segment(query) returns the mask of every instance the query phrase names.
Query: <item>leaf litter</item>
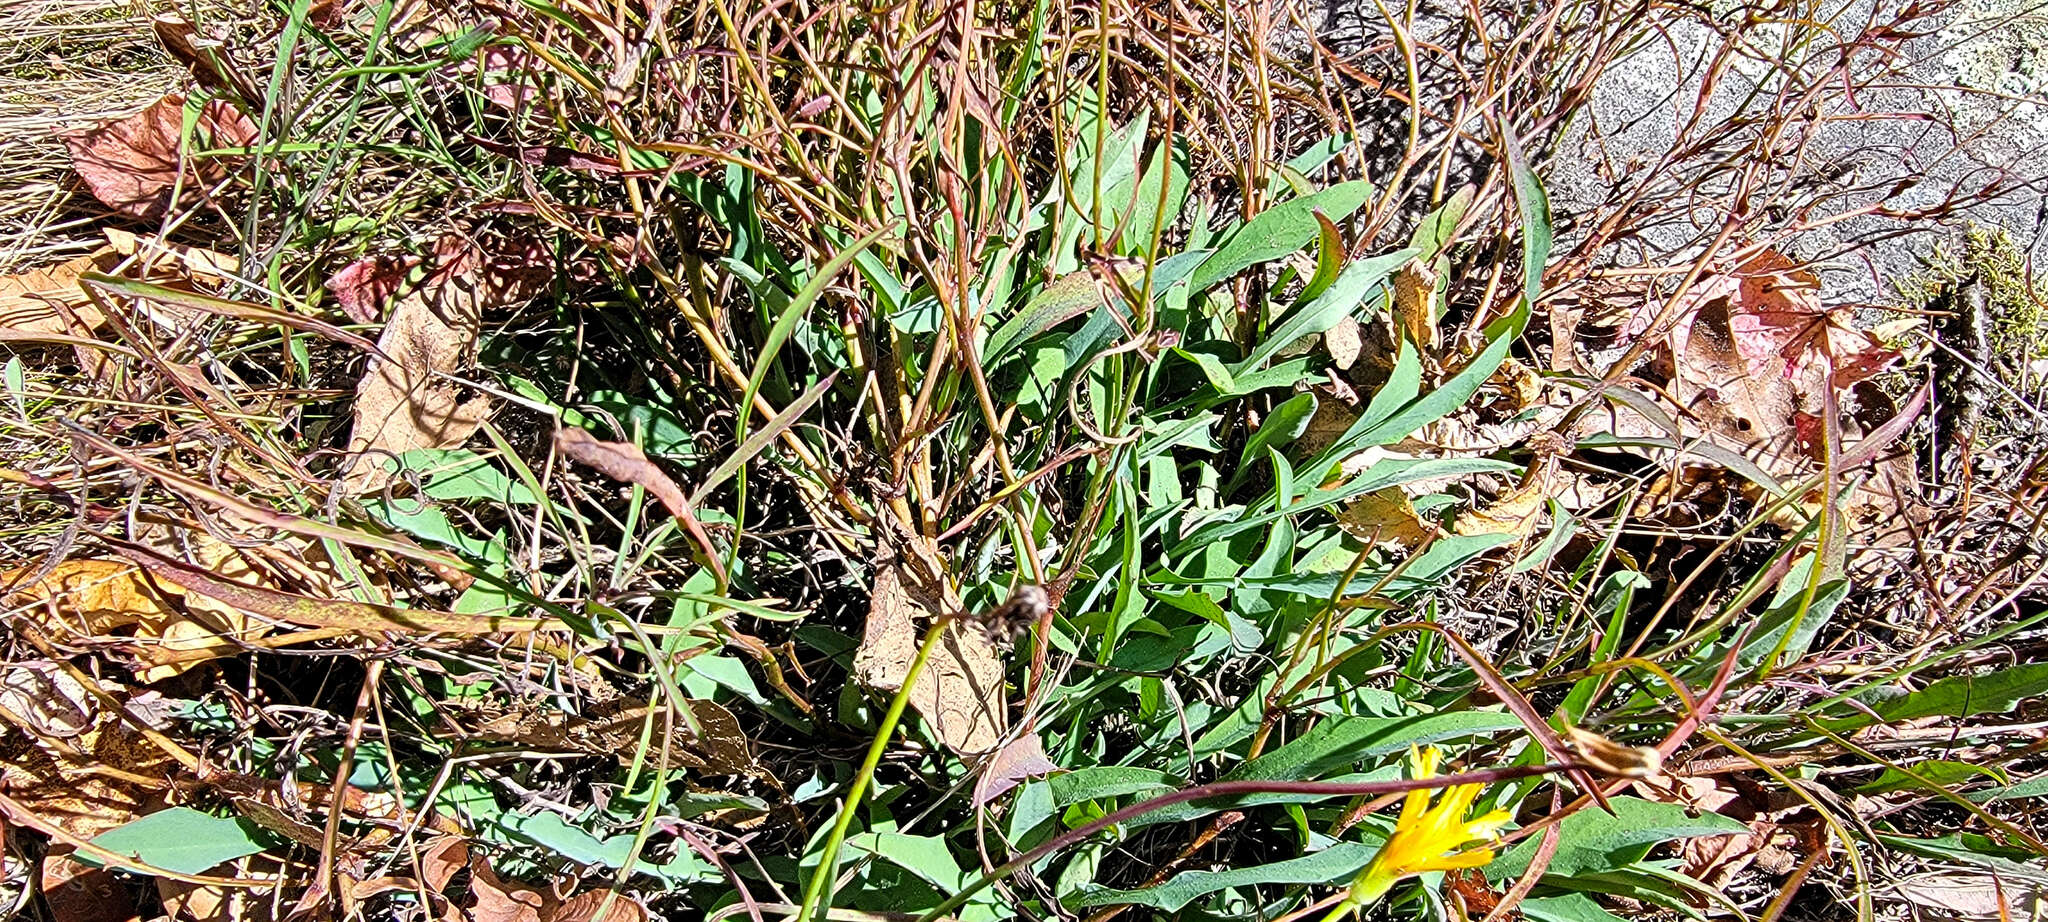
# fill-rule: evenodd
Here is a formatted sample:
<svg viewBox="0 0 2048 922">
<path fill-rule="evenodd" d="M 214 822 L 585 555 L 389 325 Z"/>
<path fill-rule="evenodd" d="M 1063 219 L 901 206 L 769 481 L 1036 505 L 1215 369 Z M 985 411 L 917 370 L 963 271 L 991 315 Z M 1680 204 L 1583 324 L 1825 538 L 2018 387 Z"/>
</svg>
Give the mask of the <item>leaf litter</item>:
<svg viewBox="0 0 2048 922">
<path fill-rule="evenodd" d="M 648 718 L 656 715 L 649 694 L 600 695 L 601 675 L 630 643 L 606 634 L 601 625 L 564 643 L 539 636 L 539 620 L 493 621 L 462 613 L 424 610 L 443 588 L 467 588 L 478 575 L 443 566 L 420 573 L 410 561 L 385 556 L 390 548 L 274 539 L 267 548 L 208 543 L 199 529 L 173 544 L 147 543 L 170 560 L 72 557 L 46 569 L 38 564 L 8 573 L 15 600 L 35 612 L 22 620 L 76 645 L 70 651 L 131 670 L 135 680 L 177 689 L 220 673 L 197 670 L 296 628 L 334 629 L 351 658 L 389 660 L 437 684 L 421 698 L 381 701 L 371 729 L 388 729 L 394 713 L 429 712 L 444 722 L 428 732 L 451 730 L 465 739 L 627 761 Z M 463 382 L 474 373 L 485 330 L 538 288 L 531 280 L 502 285 L 504 264 L 522 259 L 521 247 L 467 236 L 430 247 L 427 255 L 411 256 L 389 249 L 389 241 L 353 241 L 342 252 L 374 254 L 344 267 L 323 282 L 338 313 L 359 324 L 385 324 L 363 374 L 340 385 L 356 385 L 353 406 L 345 405 L 341 422 L 351 429 L 345 444 L 356 466 L 322 508 L 322 484 L 252 470 L 236 447 L 200 446 L 199 456 L 212 449 L 215 467 L 208 469 L 207 483 L 220 491 L 248 490 L 305 504 L 294 512 L 310 521 L 353 522 L 361 504 L 407 500 L 443 517 L 465 547 L 489 546 L 494 554 L 475 569 L 517 594 L 548 599 L 548 605 L 571 599 L 587 607 L 563 606 L 570 620 L 630 609 L 629 617 L 643 619 L 649 581 L 635 580 L 647 557 L 632 557 L 630 548 L 578 547 L 570 564 L 594 584 L 586 597 L 562 591 L 573 582 L 549 583 L 568 567 L 542 553 L 546 530 L 564 527 L 537 493 L 530 521 L 520 516 L 464 517 L 473 510 L 434 502 L 388 476 L 385 456 L 460 446 L 471 439 L 495 406 L 489 396 Z M 1888 428 L 1880 394 L 1863 386 L 1897 359 L 1886 331 L 1862 329 L 1847 310 L 1823 307 L 1814 280 L 1770 250 L 1733 268 L 1707 273 L 1677 313 L 1678 324 L 1655 347 L 1663 366 L 1650 372 L 1662 382 L 1624 382 L 1677 396 L 1668 426 L 1656 414 L 1637 414 L 1634 423 L 1615 422 L 1631 411 L 1625 406 L 1604 401 L 1579 419 L 1608 420 L 1610 436 L 1630 425 L 1644 438 L 1669 437 L 1676 444 L 1705 438 L 1734 447 L 1729 456 L 1747 459 L 1756 469 L 1790 480 L 1812 472 L 1829 439 L 1840 437 L 1855 458 L 1903 436 Z M 1540 375 L 1521 358 L 1510 356 L 1482 389 L 1480 399 L 1407 439 L 1341 460 L 1335 476 L 1355 473 L 1377 462 L 1510 455 L 1528 462 L 1521 474 L 1427 478 L 1360 497 L 1339 512 L 1339 524 L 1354 539 L 1341 549 L 1374 543 L 1396 557 L 1442 538 L 1507 535 L 1521 542 L 1542 526 L 1544 507 L 1553 499 L 1572 511 L 1583 511 L 1599 503 L 1600 487 L 1587 487 L 1585 467 L 1570 463 L 1573 446 L 1554 446 L 1542 438 L 1565 417 L 1581 384 Z M 333 854 L 345 886 L 340 891 L 344 911 L 353 915 L 384 894 L 419 893 L 433 917 L 578 922 L 603 916 L 608 922 L 630 922 L 647 916 L 636 901 L 561 878 L 552 889 L 521 884 L 505 866 L 494 867 L 484 853 L 496 851 L 476 839 L 472 851 L 460 826 L 375 877 L 360 859 L 396 840 L 389 835 L 406 817 L 402 804 L 382 803 L 374 812 L 361 792 L 342 784 L 344 803 L 335 807 L 347 811 L 339 848 Z M 1288 449 L 1294 460 L 1316 455 L 1353 422 L 1402 347 L 1425 351 L 1425 389 L 1453 374 L 1481 345 L 1475 331 L 1438 325 L 1441 315 L 1461 316 L 1470 304 L 1438 303 L 1447 290 L 1439 285 L 1462 286 L 1466 255 L 1451 260 L 1445 239 L 1420 248 L 1430 259 L 1402 266 L 1392 277 L 1384 309 L 1342 319 L 1321 335 L 1335 372 L 1328 381 L 1308 385 L 1316 396 L 1308 431 Z M 206 311 L 173 301 L 108 297 L 117 306 L 112 318 L 82 295 L 85 272 L 108 272 L 132 279 L 169 277 L 193 290 L 219 294 L 238 270 L 230 264 L 210 264 L 209 251 L 176 252 L 176 244 L 134 237 L 66 265 L 0 280 L 0 314 L 9 334 L 19 337 L 93 338 L 101 346 L 94 358 L 130 341 L 118 328 L 138 316 L 160 332 L 180 335 L 192 329 L 202 313 L 263 324 L 254 312 Z M 1059 771 L 1033 721 L 1011 727 L 1005 686 L 1006 667 L 998 644 L 950 619 L 941 633 L 930 669 L 909 695 L 927 735 L 954 754 L 974 757 L 972 805 L 1001 809 L 1001 797 L 1032 780 Z M 248 129 L 232 108 L 217 112 L 220 100 L 200 108 L 194 144 L 166 137 L 168 119 L 154 106 L 138 118 L 97 129 L 97 144 L 111 144 L 110 151 L 73 146 L 79 173 L 92 192 L 123 214 L 165 217 L 175 208 L 195 214 L 210 202 L 200 195 L 231 174 L 238 159 L 191 157 L 194 147 L 233 146 L 238 133 Z M 896 550 L 863 562 L 839 546 L 803 559 L 802 566 L 828 565 L 837 556 L 868 565 L 848 583 L 857 594 L 866 575 L 868 619 L 851 659 L 856 679 L 872 693 L 869 703 L 899 687 L 924 627 L 961 612 L 954 579 L 970 572 L 966 559 L 947 557 L 954 549 L 914 534 L 892 535 L 886 539 Z M 761 540 L 732 520 L 695 516 L 674 471 L 625 442 L 604 442 L 573 421 L 589 409 L 574 390 L 553 411 L 563 428 L 503 433 L 517 444 L 508 457 L 532 446 L 535 441 L 544 456 L 551 432 L 560 455 L 618 481 L 643 487 L 681 521 L 701 551 L 696 562 L 705 567 L 721 567 L 721 559 L 745 561 L 735 573 L 717 575 L 721 593 L 732 583 L 747 584 L 768 575 L 752 568 L 759 561 L 738 551 L 726 558 L 712 539 Z M 467 31 L 450 17 L 431 13 L 423 25 L 414 6 L 401 11 L 393 28 L 408 38 L 431 33 L 430 38 L 459 48 L 471 35 L 488 43 L 476 54 L 435 63 L 441 76 L 469 77 L 460 88 L 498 110 L 491 116 L 523 127 L 547 127 L 544 91 L 567 70 L 484 30 Z M 28 727 L 49 753 L 97 743 L 110 718 L 103 701 L 65 670 L 62 656 L 20 662 L 24 671 L 0 685 L 0 701 Z M 598 133 L 462 145 L 461 157 L 494 154 L 515 170 L 534 202 L 496 203 L 493 207 L 551 209 L 561 204 L 546 197 L 560 191 L 543 168 L 558 167 L 577 174 L 573 181 L 600 181 L 621 171 L 638 179 L 656 171 L 622 171 L 624 164 L 664 148 L 628 150 Z M 691 721 L 705 728 L 671 767 L 754 778 L 762 768 L 739 715 L 705 697 L 683 702 Z M 236 410 L 249 391 L 219 382 L 226 366 L 215 354 L 149 362 L 151 386 L 125 388 L 116 395 L 129 402 L 186 399 Z M 324 848 L 317 810 L 327 794 L 319 784 L 274 785 L 289 796 L 280 807 L 244 791 L 233 802 L 242 814 L 306 848 Z M 675 602 L 679 622 L 705 626 L 708 634 L 663 634 L 664 653 L 676 652 L 669 665 L 701 664 L 692 694 L 704 694 L 713 675 L 722 695 L 752 684 L 720 663 L 717 621 L 689 621 L 683 606 L 697 601 L 652 593 L 657 603 Z M 1679 854 L 1683 871 L 1714 878 L 1744 860 L 1776 872 L 1790 852 L 1780 855 L 1731 835 L 1719 856 Z M 238 891 L 211 892 L 209 887 L 175 895 L 170 881 L 159 881 L 165 909 L 170 915 L 258 917 L 266 907 L 223 908 Z M 163 443 L 153 419 L 139 412 L 109 425 L 136 425 L 143 456 L 169 469 L 194 464 L 193 448 L 173 426 Z M 586 6 L 572 3 L 563 15 L 578 22 L 578 50 L 591 51 L 590 60 L 627 47 L 635 38 Z M 1270 601 L 1245 593 L 1208 600 L 1233 635 L 1257 621 L 1258 606 Z M 745 345 L 747 317 L 723 302 L 699 307 L 718 340 Z M 361 6 L 344 2 L 314 4 L 308 23 L 327 30 L 367 19 Z M 484 682 L 445 664 L 432 669 L 410 659 L 422 650 L 478 658 L 494 673 Z M 185 63 L 209 65 L 190 26 L 157 27 Z M 1669 479 L 1672 490 L 1728 480 L 1728 465 L 1692 464 Z M 614 65 L 611 74 L 576 73 L 603 82 L 608 95 L 623 92 L 636 60 L 622 53 L 606 58 Z M 1456 215 L 1434 214 L 1427 222 L 1442 239 L 1455 235 L 1474 194 L 1469 187 L 1456 200 Z M 876 487 L 878 494 L 915 489 L 911 503 L 937 503 L 940 511 L 951 496 L 926 496 L 928 483 Z M 1060 508 L 1048 513 L 1055 529 L 1043 540 L 1061 543 L 1061 554 L 1094 538 L 1060 533 Z M 1356 237 L 1319 214 L 1327 254 Z M 1101 274 L 1090 270 L 1042 273 L 1054 281 L 1049 293 Z M 1297 258 L 1290 271 L 1316 270 L 1311 287 L 1327 284 L 1334 265 Z M 1939 906 L 1938 886 L 1898 890 L 1909 902 L 1926 907 Z M 840 541 L 868 526 L 820 519 L 820 532 Z M 514 703 L 497 713 L 464 713 L 455 701 L 473 699 Z M 1982 915 L 1986 905 L 2005 911 L 2003 902 L 1986 903 L 1979 892 L 1949 908 L 1963 914 Z M 860 476 L 823 479 L 835 496 L 865 490 Z M 300 870 L 280 863 L 238 865 L 235 874 L 268 875 Z M 96 688 L 134 703 L 155 692 L 110 683 Z M 534 809 L 562 789 L 518 790 L 523 809 Z M 111 507 L 80 503 L 81 521 L 112 523 Z M 761 468 L 783 474 L 803 466 L 769 451 Z M 1043 317 L 1046 329 L 1086 313 L 1067 304 Z M 111 816 L 133 818 L 165 806 L 162 800 L 112 810 Z M 1773 676 L 1778 682 L 1832 682 L 1835 672 Z M 291 745 L 332 743 L 333 727 L 320 726 Z M 1033 501 L 1067 500 L 1060 488 L 1045 488 L 1041 496 L 1023 491 L 1040 485 L 1012 484 Z M 834 756 L 837 743 L 829 732 L 800 745 Z M 1218 432 L 1260 421 L 1258 408 L 1222 422 Z M 866 284 L 885 289 L 892 280 L 872 266 L 863 266 Z M 303 406 L 282 400 L 291 427 L 304 423 Z M 832 297 L 847 297 L 849 312 L 865 306 L 856 285 Z M 1143 707 L 1157 714 L 1162 706 L 1157 687 L 1147 686 Z M 1287 180 L 1304 196 L 1311 181 L 1290 166 Z M 1222 697 L 1202 688 L 1196 710 L 1214 708 Z M 1439 601 L 1462 602 L 1452 590 L 1428 598 L 1432 621 Z M 830 98 L 804 105 L 803 118 L 829 111 Z M 119 917 L 133 916 L 133 906 L 112 901 L 101 907 Z M 544 485 L 566 475 L 568 468 L 536 469 Z M 1094 557 L 1078 570 L 1085 581 L 1103 576 Z M 720 635 L 734 646 L 766 644 L 740 633 Z M 1084 631 L 1099 611 L 1067 613 Z M 1756 836 L 1783 845 L 1781 835 L 1753 823 Z M 963 462 L 971 471 L 989 471 L 993 458 Z M 918 349 L 884 349 L 885 360 L 914 355 Z M 1133 630 L 1150 638 L 1162 635 L 1141 619 Z M 831 790 L 821 772 L 808 798 Z M 1660 462 L 1670 451 L 1631 446 Z M 1850 410 L 1838 412 L 1832 401 L 1851 393 Z M 666 381 L 685 392 L 704 384 L 698 381 Z M 1573 364 L 1553 356 L 1552 370 L 1573 371 Z M 841 708 L 858 708 L 858 694 L 841 697 Z M 731 240 L 737 262 L 740 249 L 762 240 Z M 1427 514 L 1418 513 L 1416 497 L 1430 494 Z M 1282 566 L 1300 565 L 1305 575 L 1311 561 L 1284 558 Z M 507 638 L 524 645 L 523 662 L 508 663 L 519 653 Z M 345 555 L 328 562 L 321 557 L 331 546 Z M 345 581 L 331 571 L 344 564 L 353 574 Z M 1026 881 L 1066 889 L 1069 881 Z M 707 102 L 687 87 L 689 105 Z M 1553 342 L 1568 358 L 1574 343 Z M 766 398 L 786 382 L 771 378 Z M 550 270 L 572 279 L 576 274 L 554 264 Z M 385 604 L 396 597 L 422 609 Z M 807 432 L 808 420 L 781 431 Z M 929 751 L 908 746 L 910 754 L 930 759 Z M 346 719 L 346 707 L 321 706 Z M 757 908 L 741 886 L 741 898 L 751 911 Z M 1164 490 L 1163 481 L 1145 483 L 1146 490 Z M 667 369 L 651 361 L 650 378 Z M 946 869 L 927 880 L 951 880 Z M 679 168 L 671 178 L 695 180 Z M 1211 837 L 1226 824 L 1220 822 L 1203 834 Z M 1186 457 L 1155 460 L 1186 465 Z M 1169 645 L 1177 653 L 1190 653 L 1184 644 Z M 1254 751 L 1267 743 L 1263 727 Z M 1229 823 L 1240 822 L 1244 813 L 1233 811 Z M 931 875 L 931 868 L 912 868 L 920 876 Z M 190 193 L 172 198 L 173 186 Z M 1794 517 L 1773 524 L 1797 526 Z M 526 389 L 524 399 L 543 404 Z M 1638 510 L 1656 512 L 1648 500 Z"/>
</svg>

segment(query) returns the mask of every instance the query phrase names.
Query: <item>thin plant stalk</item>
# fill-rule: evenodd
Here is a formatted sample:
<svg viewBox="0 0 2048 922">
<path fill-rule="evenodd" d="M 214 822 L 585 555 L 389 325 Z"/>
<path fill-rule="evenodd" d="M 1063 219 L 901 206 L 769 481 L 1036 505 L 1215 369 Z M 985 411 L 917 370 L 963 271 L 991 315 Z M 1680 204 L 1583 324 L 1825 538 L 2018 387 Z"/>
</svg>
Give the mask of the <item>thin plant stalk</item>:
<svg viewBox="0 0 2048 922">
<path fill-rule="evenodd" d="M 830 912 L 832 880 L 837 876 L 839 852 L 866 790 L 894 731 L 908 705 L 910 692 L 927 664 L 931 653 L 943 631 L 956 618 L 942 615 L 928 628 L 906 673 L 878 727 L 863 762 L 849 786 L 845 800 L 827 840 L 818 866 L 806 887 L 795 922 L 807 922 Z"/>
</svg>

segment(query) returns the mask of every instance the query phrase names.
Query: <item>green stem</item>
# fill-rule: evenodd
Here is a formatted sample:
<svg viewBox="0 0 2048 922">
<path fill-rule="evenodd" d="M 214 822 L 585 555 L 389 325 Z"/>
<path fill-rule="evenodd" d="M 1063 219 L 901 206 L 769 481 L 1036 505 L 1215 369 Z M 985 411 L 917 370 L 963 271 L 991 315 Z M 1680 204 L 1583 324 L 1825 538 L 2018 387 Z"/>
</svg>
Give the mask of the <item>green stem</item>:
<svg viewBox="0 0 2048 922">
<path fill-rule="evenodd" d="M 795 922 L 810 922 L 829 913 L 831 906 L 831 889 L 837 874 L 839 852 L 868 785 L 909 702 L 910 691 L 926 666 L 932 650 L 951 618 L 939 617 L 927 630 L 912 662 L 881 721 L 863 762 L 848 789 L 845 802 L 826 841 L 819 865 L 808 882 Z"/>
</svg>

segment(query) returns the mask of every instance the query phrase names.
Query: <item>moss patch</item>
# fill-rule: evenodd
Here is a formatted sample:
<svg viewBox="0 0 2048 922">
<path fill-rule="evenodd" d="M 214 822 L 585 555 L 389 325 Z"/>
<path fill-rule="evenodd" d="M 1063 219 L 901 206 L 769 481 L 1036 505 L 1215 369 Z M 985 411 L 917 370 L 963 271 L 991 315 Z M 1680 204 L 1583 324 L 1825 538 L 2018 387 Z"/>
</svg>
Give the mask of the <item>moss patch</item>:
<svg viewBox="0 0 2048 922">
<path fill-rule="evenodd" d="M 2030 358 L 2048 357 L 2048 283 L 2030 279 L 2024 252 L 2004 228 L 1973 223 L 1960 235 L 1931 254 L 1924 270 L 1899 284 L 1900 297 L 1907 307 L 1927 307 L 1940 293 L 1976 274 L 1986 288 L 1994 326 L 1994 348 L 2002 355 Z"/>
</svg>

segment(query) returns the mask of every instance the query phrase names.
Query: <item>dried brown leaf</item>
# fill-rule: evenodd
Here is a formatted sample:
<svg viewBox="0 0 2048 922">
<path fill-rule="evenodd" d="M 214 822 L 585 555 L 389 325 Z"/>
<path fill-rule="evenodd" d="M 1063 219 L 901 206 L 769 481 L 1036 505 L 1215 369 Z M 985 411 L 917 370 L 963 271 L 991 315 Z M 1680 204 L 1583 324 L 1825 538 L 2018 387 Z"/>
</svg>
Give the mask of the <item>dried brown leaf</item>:
<svg viewBox="0 0 2048 922">
<path fill-rule="evenodd" d="M 202 106 L 190 148 L 183 145 L 184 95 L 168 94 L 134 116 L 63 137 L 78 173 L 97 200 L 125 216 L 147 220 L 162 216 L 173 203 L 173 195 L 182 183 L 189 193 L 194 185 L 211 183 L 226 175 L 226 160 L 192 161 L 190 151 L 211 148 L 248 146 L 257 138 L 255 126 L 237 109 L 224 100 L 214 99 Z"/>
<path fill-rule="evenodd" d="M 69 741 L 65 751 L 39 745 L 18 734 L 0 735 L 0 788 L 28 809 L 72 835 L 87 839 L 123 824 L 161 804 L 155 792 L 98 775 L 74 773 L 85 764 L 98 764 L 143 776 L 162 776 L 171 770 L 169 757 L 132 727 L 102 710 L 95 717 L 95 727 Z M 119 687 L 101 683 L 110 692 L 119 694 Z"/>
<path fill-rule="evenodd" d="M 28 614 L 40 627 L 60 637 L 81 640 L 109 637 L 119 630 L 133 628 L 132 635 L 144 639 L 161 638 L 169 624 L 181 617 L 171 594 L 161 590 L 136 567 L 120 560 L 74 559 L 61 562 L 45 576 L 33 582 L 26 582 L 40 567 L 25 567 L 0 575 L 0 585 L 11 586 L 8 597 L 11 604 L 29 606 Z"/>
<path fill-rule="evenodd" d="M 1788 873 L 1798 862 L 1794 849 L 1820 846 L 1820 820 L 1805 809 L 1805 802 L 1787 791 L 1742 792 L 1727 776 L 1664 776 L 1638 781 L 1633 788 L 1648 799 L 1685 806 L 1690 810 L 1715 812 L 1749 825 L 1749 832 L 1691 838 L 1678 845 L 1682 871 L 1711 886 L 1721 886 L 1752 866 L 1773 874 Z"/>
<path fill-rule="evenodd" d="M 269 922 L 276 917 L 270 893 L 263 889 L 208 885 L 158 878 L 156 882 L 158 894 L 163 904 L 165 917 L 172 922 Z M 284 863 L 269 855 L 255 854 L 236 861 L 237 876 L 276 875 L 284 870 Z"/>
<path fill-rule="evenodd" d="M 138 919 L 139 915 L 125 883 L 108 868 L 88 865 L 67 854 L 46 855 L 42 861 L 40 887 L 52 922 L 127 922 Z"/>
<path fill-rule="evenodd" d="M 542 892 L 517 882 L 505 882 L 480 857 L 472 861 L 471 897 L 473 902 L 468 911 L 469 918 L 474 922 L 541 922 L 549 902 Z"/>
<path fill-rule="evenodd" d="M 357 389 L 350 451 L 360 458 L 345 481 L 349 488 L 360 493 L 379 489 L 391 478 L 384 459 L 414 450 L 455 448 L 466 442 L 488 415 L 492 402 L 486 394 L 465 398 L 461 386 L 439 376 L 464 371 L 473 360 L 480 333 L 482 304 L 469 287 L 450 285 L 416 292 L 399 300 L 377 344 L 385 358 L 373 358 Z"/>
<path fill-rule="evenodd" d="M 117 644 L 138 659 L 137 677 L 145 684 L 176 676 L 200 662 L 241 651 L 230 637 L 249 642 L 270 632 L 270 625 L 251 619 L 246 612 L 264 609 L 240 607 L 192 588 L 167 574 L 171 569 L 205 575 L 198 585 L 265 586 L 273 581 L 269 572 L 257 570 L 240 551 L 203 533 L 185 537 L 198 565 L 182 564 L 167 557 L 162 579 L 153 579 L 128 561 L 80 559 L 64 561 L 38 582 L 14 587 L 8 598 L 25 606 L 43 629 L 59 637 Z M 309 547 L 277 567 L 319 591 L 339 592 L 339 585 L 330 572 L 317 568 L 324 556 Z M 0 586 L 28 578 L 35 567 L 0 574 Z"/>
<path fill-rule="evenodd" d="M 458 447 L 477 431 L 492 406 L 488 395 L 464 396 L 464 388 L 449 377 L 467 370 L 476 357 L 483 313 L 531 298 L 548 288 L 558 269 L 553 254 L 542 241 L 533 238 L 484 235 L 472 238 L 449 233 L 437 242 L 430 271 L 419 287 L 399 298 L 377 344 L 380 353 L 358 384 L 350 449 L 360 459 L 344 482 L 357 493 L 380 489 L 392 477 L 383 459 L 413 450 Z"/>
<path fill-rule="evenodd" d="M 1917 874 L 1900 880 L 1893 885 L 1893 891 L 1914 907 L 1926 913 L 1922 918 L 1945 920 L 2001 920 L 2038 919 L 2048 912 L 2048 890 L 2040 881 L 2011 876 L 1957 872 Z"/>
<path fill-rule="evenodd" d="M 1439 345 L 1438 326 L 1434 308 L 1435 287 L 1438 280 L 1436 272 L 1425 260 L 1415 259 L 1398 269 L 1393 278 L 1393 311 L 1396 327 L 1407 341 L 1421 347 L 1425 355 L 1432 353 Z"/>
<path fill-rule="evenodd" d="M 342 629 L 370 634 L 390 630 L 477 634 L 532 630 L 545 624 L 540 619 L 439 612 L 342 599 L 320 599 L 222 579 L 216 574 L 132 543 L 110 541 L 126 556 L 140 564 L 158 579 L 219 601 L 236 609 L 303 626 Z"/>
<path fill-rule="evenodd" d="M 688 704 L 698 726 L 702 731 L 702 735 L 685 742 L 705 762 L 705 771 L 711 774 L 738 775 L 749 773 L 755 764 L 748 738 L 735 715 L 718 703 L 707 699 L 689 699 Z"/>
<path fill-rule="evenodd" d="M 139 257 L 135 268 L 127 274 L 131 277 L 175 285 L 192 290 L 213 289 L 236 276 L 240 267 L 239 260 L 234 256 L 203 248 L 169 242 L 153 237 L 145 237 L 117 228 L 104 228 L 102 232 L 112 253 L 122 257 Z"/>
<path fill-rule="evenodd" d="M 1521 538 L 1529 536 L 1542 519 L 1547 499 L 1557 492 L 1553 482 L 1556 476 L 1555 458 L 1545 457 L 1537 462 L 1519 485 L 1487 505 L 1459 516 L 1452 530 L 1459 535 L 1506 534 Z"/>
<path fill-rule="evenodd" d="M 979 769 L 979 773 L 972 796 L 974 806 L 980 807 L 1000 797 L 1026 780 L 1059 771 L 1060 767 L 1049 759 L 1037 732 L 1027 732 L 989 755 Z"/>
<path fill-rule="evenodd" d="M 423 883 L 433 892 L 438 893 L 445 890 L 450 880 L 471 860 L 466 841 L 462 836 L 444 835 L 431 840 L 420 852 L 420 869 Z"/>
<path fill-rule="evenodd" d="M 27 729 L 42 738 L 69 739 L 79 736 L 94 726 L 99 709 L 96 701 L 77 680 L 48 659 L 11 663 L 4 674 L 0 674 L 0 708 L 28 723 Z"/>
<path fill-rule="evenodd" d="M 678 518 L 693 518 L 685 492 L 637 446 L 629 443 L 599 440 L 587 430 L 576 427 L 566 427 L 555 431 L 554 442 L 557 450 L 567 457 L 593 468 L 613 479 L 642 486 Z"/>
<path fill-rule="evenodd" d="M 549 922 L 646 922 L 648 914 L 638 903 L 623 895 L 616 895 L 606 890 L 594 890 L 581 893 L 561 903 L 549 917 Z"/>
<path fill-rule="evenodd" d="M 1363 349 L 1363 336 L 1361 324 L 1356 318 L 1346 315 L 1323 334 L 1324 347 L 1331 357 L 1333 365 L 1340 370 L 1348 370 L 1358 361 Z"/>
<path fill-rule="evenodd" d="M 998 744 L 1007 721 L 1002 662 L 986 633 L 963 621 L 954 619 L 943 628 L 925 669 L 911 690 L 910 701 L 943 745 L 962 755 L 986 753 Z M 901 687 L 922 636 L 916 623 L 931 617 L 933 605 L 915 599 L 906 587 L 899 559 L 891 557 L 877 563 L 865 636 L 855 658 L 856 675 L 870 688 L 891 692 Z"/>
<path fill-rule="evenodd" d="M 1364 540 L 1385 543 L 1408 549 L 1417 547 L 1441 531 L 1436 526 L 1421 519 L 1407 494 L 1400 487 L 1390 487 L 1358 497 L 1340 509 L 1337 515 L 1338 525 L 1349 533 Z"/>
<path fill-rule="evenodd" d="M 1309 390 L 1316 396 L 1316 409 L 1302 432 L 1293 443 L 1291 450 L 1299 457 L 1305 458 L 1317 455 L 1332 445 L 1354 424 L 1361 414 L 1359 393 L 1340 377 L 1333 377 L 1327 381 L 1313 385 Z"/>
<path fill-rule="evenodd" d="M 64 334 L 86 337 L 104 321 L 102 314 L 86 295 L 80 281 L 84 272 L 109 269 L 117 259 L 113 254 L 96 254 L 81 257 L 53 266 L 0 277 L 0 331 L 27 334 Z"/>
</svg>

